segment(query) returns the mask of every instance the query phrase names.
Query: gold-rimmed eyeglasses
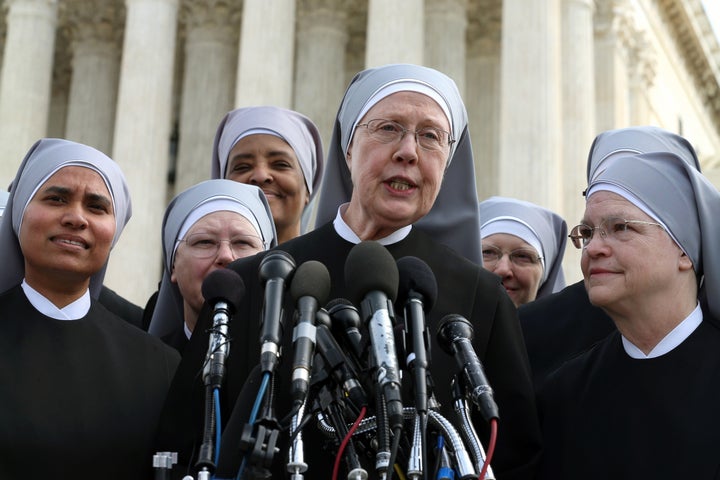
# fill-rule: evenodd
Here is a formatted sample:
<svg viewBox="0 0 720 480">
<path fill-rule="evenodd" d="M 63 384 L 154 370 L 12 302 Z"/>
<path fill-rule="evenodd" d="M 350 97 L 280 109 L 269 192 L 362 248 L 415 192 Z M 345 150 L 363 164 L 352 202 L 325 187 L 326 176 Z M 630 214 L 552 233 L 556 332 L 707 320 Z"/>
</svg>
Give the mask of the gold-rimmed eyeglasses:
<svg viewBox="0 0 720 480">
<path fill-rule="evenodd" d="M 359 127 L 366 127 L 370 137 L 380 142 L 388 144 L 399 142 L 409 132 L 414 134 L 416 142 L 422 149 L 430 151 L 443 151 L 455 142 L 450 133 L 441 129 L 436 127 L 428 126 L 412 131 L 399 123 L 391 120 L 379 119 L 374 119 L 365 123 L 356 125 Z"/>
<path fill-rule="evenodd" d="M 534 250 L 522 248 L 514 250 L 509 252 L 505 252 L 499 248 L 494 246 L 482 246 L 483 266 L 488 269 L 492 270 L 505 254 L 507 255 L 512 264 L 519 267 L 524 268 L 539 264 L 542 259 Z"/>
<path fill-rule="evenodd" d="M 583 224 L 575 226 L 568 235 L 575 247 L 579 249 L 585 248 L 592 239 L 596 230 L 600 232 L 600 236 L 605 239 L 614 239 L 622 242 L 630 240 L 635 236 L 644 232 L 636 226 L 657 226 L 665 229 L 662 224 L 655 222 L 640 220 L 631 220 L 618 217 L 609 217 L 602 221 L 599 226 L 593 227 Z"/>
<path fill-rule="evenodd" d="M 250 235 L 236 235 L 229 239 L 222 239 L 210 234 L 202 233 L 195 233 L 187 236 L 180 241 L 187 245 L 189 253 L 195 258 L 204 259 L 215 257 L 217 255 L 222 243 L 228 243 L 232 252 L 236 258 L 247 256 L 264 250 L 263 240 L 259 237 Z"/>
</svg>

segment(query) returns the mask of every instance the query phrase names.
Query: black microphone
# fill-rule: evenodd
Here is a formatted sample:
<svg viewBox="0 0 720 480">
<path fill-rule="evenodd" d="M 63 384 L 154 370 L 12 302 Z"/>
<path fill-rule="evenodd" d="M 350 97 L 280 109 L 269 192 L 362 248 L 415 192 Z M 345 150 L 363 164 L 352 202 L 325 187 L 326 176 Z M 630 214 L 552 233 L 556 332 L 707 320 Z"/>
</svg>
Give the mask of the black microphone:
<svg viewBox="0 0 720 480">
<path fill-rule="evenodd" d="M 219 387 L 222 382 L 225 371 L 225 361 L 229 353 L 230 344 L 227 337 L 228 325 L 231 317 L 236 312 L 245 292 L 245 285 L 239 274 L 232 270 L 223 268 L 211 272 L 203 281 L 201 291 L 205 301 L 213 307 L 213 320 L 209 338 L 209 345 L 203 372 L 203 379 L 206 386 Z"/>
<path fill-rule="evenodd" d="M 408 355 L 406 363 L 413 371 L 414 375 L 416 411 L 421 412 L 427 412 L 427 369 L 429 365 L 427 350 L 429 343 L 425 319 L 425 313 L 431 310 L 437 298 L 437 283 L 433 272 L 425 262 L 417 257 L 408 256 L 399 259 L 397 263 L 399 274 L 398 298 L 396 305 L 404 309 L 405 315 L 406 331 L 411 337 L 412 352 Z"/>
<path fill-rule="evenodd" d="M 332 321 L 331 329 L 333 330 L 334 334 L 339 336 L 343 339 L 343 343 L 350 349 L 352 354 L 358 362 L 362 359 L 362 335 L 358 328 L 360 325 L 360 315 L 356 307 L 348 300 L 343 298 L 339 298 L 331 301 L 326 305 L 326 309 Z"/>
<path fill-rule="evenodd" d="M 290 293 L 296 304 L 296 323 L 293 333 L 293 347 L 294 353 L 292 371 L 291 395 L 295 404 L 300 405 L 305 401 L 309 387 L 309 379 L 316 340 L 315 318 L 320 305 L 325 303 L 329 294 L 331 282 L 329 273 L 325 265 L 320 262 L 312 260 L 302 263 L 296 270 L 290 288 Z"/>
<path fill-rule="evenodd" d="M 437 334 L 437 339 L 440 346 L 446 353 L 453 355 L 459 368 L 463 373 L 469 390 L 468 395 L 479 409 L 481 414 L 485 420 L 489 421 L 494 418 L 499 419 L 498 408 L 493 397 L 493 392 L 487 380 L 481 363 L 474 350 L 471 342 L 474 332 L 472 325 L 468 320 L 458 314 L 451 314 L 444 317 Z"/>
<path fill-rule="evenodd" d="M 282 333 L 283 317 L 283 302 L 284 288 L 295 269 L 295 261 L 289 253 L 281 250 L 274 250 L 269 252 L 261 261 L 259 268 L 259 277 L 265 288 L 260 341 L 261 347 L 261 354 L 260 363 L 262 372 L 272 373 L 277 365 L 280 355 L 280 345 Z"/>
<path fill-rule="evenodd" d="M 326 373 L 333 379 L 335 383 L 342 391 L 345 399 L 349 400 L 349 405 L 356 416 L 362 407 L 368 404 L 366 394 L 350 361 L 334 337 L 330 329 L 331 323 L 330 317 L 327 313 L 320 311 L 316 317 L 317 327 L 317 340 L 316 349 L 324 364 Z"/>
<path fill-rule="evenodd" d="M 403 409 L 401 395 L 401 381 L 396 353 L 392 319 L 393 315 L 392 304 L 397 296 L 398 280 L 398 270 L 395 260 L 385 247 L 374 241 L 364 241 L 351 248 L 345 263 L 345 280 L 352 301 L 360 304 L 361 320 L 368 325 L 370 341 L 375 360 L 376 370 L 376 382 L 382 390 L 386 403 L 390 429 L 403 429 Z"/>
</svg>

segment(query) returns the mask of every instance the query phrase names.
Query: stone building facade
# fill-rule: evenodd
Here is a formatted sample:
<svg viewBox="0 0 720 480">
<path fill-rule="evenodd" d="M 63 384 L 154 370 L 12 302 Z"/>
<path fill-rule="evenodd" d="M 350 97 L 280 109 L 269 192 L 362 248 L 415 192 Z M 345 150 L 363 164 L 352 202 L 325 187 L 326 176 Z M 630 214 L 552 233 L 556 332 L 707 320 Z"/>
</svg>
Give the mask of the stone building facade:
<svg viewBox="0 0 720 480">
<path fill-rule="evenodd" d="M 699 0 L 4 0 L 0 21 L 0 184 L 8 185 L 28 148 L 39 138 L 50 135 L 84 142 L 106 152 L 122 166 L 131 187 L 134 215 L 113 253 L 106 281 L 110 287 L 141 305 L 156 288 L 161 269 L 160 224 L 167 201 L 178 191 L 209 176 L 212 139 L 219 120 L 230 109 L 241 106 L 271 104 L 299 110 L 317 121 L 326 144 L 343 91 L 354 74 L 363 68 L 394 62 L 423 64 L 443 71 L 456 80 L 468 108 L 479 199 L 497 194 L 530 200 L 561 213 L 572 226 L 582 215 L 587 153 L 595 134 L 606 129 L 650 123 L 685 135 L 697 148 L 705 173 L 720 186 L 720 48 Z M 567 252 L 566 275 L 570 281 L 580 277 L 577 252 Z"/>
</svg>

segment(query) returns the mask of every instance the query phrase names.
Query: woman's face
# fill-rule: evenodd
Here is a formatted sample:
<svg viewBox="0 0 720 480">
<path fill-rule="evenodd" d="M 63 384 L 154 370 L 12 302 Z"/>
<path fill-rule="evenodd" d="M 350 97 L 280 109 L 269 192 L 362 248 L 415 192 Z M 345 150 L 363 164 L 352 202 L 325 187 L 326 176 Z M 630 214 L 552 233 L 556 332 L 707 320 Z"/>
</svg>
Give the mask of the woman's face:
<svg viewBox="0 0 720 480">
<path fill-rule="evenodd" d="M 254 185 L 262 189 L 268 200 L 280 243 L 300 234 L 300 225 L 302 213 L 309 200 L 309 195 L 298 159 L 294 151 L 287 142 L 276 136 L 268 134 L 255 134 L 242 138 L 232 149 L 229 155 L 225 178 L 242 183 Z"/>
<path fill-rule="evenodd" d="M 538 253 L 531 245 L 515 235 L 497 233 L 486 237 L 482 239 L 483 264 L 485 268 L 501 277 L 503 286 L 516 307 L 535 300 L 542 279 L 543 269 Z M 516 258 L 511 261 L 510 255 Z"/>
<path fill-rule="evenodd" d="M 89 284 L 90 277 L 101 269 L 108 259 L 116 229 L 115 216 L 111 196 L 101 176 L 94 170 L 78 166 L 69 166 L 60 169 L 41 186 L 27 205 L 19 232 L 19 242 L 24 257 L 26 281 L 41 292 L 45 289 L 64 288 L 77 282 Z"/>
<path fill-rule="evenodd" d="M 372 107 L 358 124 L 363 124 L 375 119 L 392 120 L 409 130 L 400 141 L 383 143 L 370 136 L 368 128 L 357 126 L 346 159 L 353 185 L 352 197 L 344 219 L 362 239 L 380 238 L 400 228 L 411 224 L 426 215 L 432 207 L 439 192 L 449 153 L 449 145 L 440 151 L 428 151 L 418 146 L 413 132 L 425 127 L 431 127 L 450 132 L 449 122 L 440 106 L 428 96 L 414 92 L 397 92 L 385 98 Z"/>
<path fill-rule="evenodd" d="M 236 212 L 218 211 L 200 218 L 187 232 L 177 248 L 170 280 L 177 284 L 184 301 L 187 321 L 188 308 L 192 318 L 196 320 L 204 302 L 201 288 L 203 281 L 211 271 L 224 267 L 235 259 L 255 254 L 265 249 L 264 248 L 260 235 L 246 218 Z M 194 328 L 194 324 L 188 327 Z"/>
<path fill-rule="evenodd" d="M 581 265 L 585 283 L 591 303 L 608 311 L 631 316 L 644 301 L 660 306 L 664 302 L 677 300 L 677 280 L 681 273 L 692 269 L 692 263 L 663 228 L 655 225 L 627 223 L 627 230 L 620 235 L 610 232 L 605 238 L 596 229 L 591 239 L 582 250 Z M 615 217 L 627 220 L 638 220 L 649 222 L 655 221 L 633 204 L 615 193 L 600 191 L 591 195 L 587 202 L 583 223 L 591 227 L 598 227 L 609 218 Z"/>
</svg>

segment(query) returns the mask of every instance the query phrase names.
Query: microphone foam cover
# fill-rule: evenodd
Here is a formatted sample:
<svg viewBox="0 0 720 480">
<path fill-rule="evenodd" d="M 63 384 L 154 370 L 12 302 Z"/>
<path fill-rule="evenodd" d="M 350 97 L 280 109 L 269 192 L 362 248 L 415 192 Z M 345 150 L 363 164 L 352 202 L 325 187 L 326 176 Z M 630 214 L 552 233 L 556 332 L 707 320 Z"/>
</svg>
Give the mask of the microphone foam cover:
<svg viewBox="0 0 720 480">
<path fill-rule="evenodd" d="M 228 303 L 232 312 L 236 311 L 245 293 L 245 286 L 243 281 L 239 274 L 233 270 L 225 268 L 221 268 L 213 271 L 203 280 L 201 291 L 203 296 L 207 303 L 213 305 L 218 302 L 223 301 Z"/>
<path fill-rule="evenodd" d="M 375 291 L 382 291 L 393 303 L 397 297 L 398 283 L 398 269 L 395 259 L 385 247 L 376 241 L 363 241 L 351 249 L 346 260 L 344 275 L 350 299 L 358 305 L 368 292 Z"/>
<path fill-rule="evenodd" d="M 411 292 L 412 291 L 422 296 L 423 308 L 426 313 L 431 310 L 437 298 L 438 290 L 437 282 L 434 274 L 430 267 L 422 259 L 412 256 L 401 257 L 397 262 L 399 274 L 398 297 L 397 305 L 401 310 L 406 303 Z"/>
<path fill-rule="evenodd" d="M 296 269 L 290 287 L 290 292 L 293 298 L 296 302 L 300 297 L 309 296 L 315 298 L 320 305 L 324 304 L 327 300 L 329 296 L 331 281 L 329 272 L 325 265 L 318 261 L 311 260 L 303 263 Z"/>
</svg>

